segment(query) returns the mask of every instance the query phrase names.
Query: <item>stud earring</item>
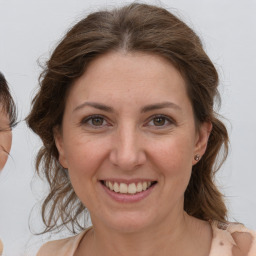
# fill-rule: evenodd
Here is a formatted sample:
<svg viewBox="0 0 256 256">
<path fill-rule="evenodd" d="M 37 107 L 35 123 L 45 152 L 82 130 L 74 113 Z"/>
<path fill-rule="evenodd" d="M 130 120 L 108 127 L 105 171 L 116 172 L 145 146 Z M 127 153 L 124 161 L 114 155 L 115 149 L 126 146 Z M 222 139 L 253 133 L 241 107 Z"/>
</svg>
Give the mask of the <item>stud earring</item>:
<svg viewBox="0 0 256 256">
<path fill-rule="evenodd" d="M 197 153 L 194 157 L 195 162 L 196 161 L 199 161 L 200 159 L 200 155 L 198 154 Z"/>
</svg>

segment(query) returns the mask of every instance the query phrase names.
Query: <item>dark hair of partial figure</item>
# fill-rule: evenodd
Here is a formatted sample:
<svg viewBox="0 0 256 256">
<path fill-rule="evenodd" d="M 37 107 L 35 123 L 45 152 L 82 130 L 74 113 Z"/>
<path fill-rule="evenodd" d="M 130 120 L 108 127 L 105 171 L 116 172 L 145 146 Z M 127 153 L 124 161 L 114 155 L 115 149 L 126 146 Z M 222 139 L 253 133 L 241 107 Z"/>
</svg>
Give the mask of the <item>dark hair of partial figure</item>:
<svg viewBox="0 0 256 256">
<path fill-rule="evenodd" d="M 9 127 L 3 127 L 0 123 L 0 131 L 12 128 L 13 127 L 16 125 L 16 107 L 12 97 L 10 93 L 8 85 L 6 80 L 3 74 L 0 71 L 0 111 L 2 111 L 8 115 L 9 117 L 10 122 L 9 123 Z"/>
<path fill-rule="evenodd" d="M 185 23 L 163 8 L 144 4 L 134 3 L 123 7 L 109 11 L 101 11 L 93 13 L 83 19 L 70 29 L 53 52 L 40 77 L 40 89 L 33 100 L 31 112 L 27 118 L 28 125 L 43 140 L 43 145 L 37 156 L 36 168 L 39 174 L 45 175 L 50 187 L 50 191 L 42 206 L 42 216 L 46 227 L 45 232 L 52 230 L 59 226 L 72 224 L 73 232 L 75 227 L 83 228 L 83 225 L 79 222 L 79 218 L 86 208 L 78 199 L 71 184 L 67 173 L 58 161 L 58 151 L 55 145 L 53 131 L 54 127 L 61 126 L 68 89 L 86 70 L 89 63 L 99 56 L 111 51 L 134 52 L 140 52 L 154 54 L 164 57 L 172 63 L 182 75 L 186 83 L 188 95 L 191 101 L 197 126 L 206 121 L 212 122 L 212 131 L 209 138 L 207 150 L 201 160 L 193 167 L 191 179 L 185 193 L 184 210 L 189 214 L 203 220 L 213 220 L 226 221 L 227 210 L 222 195 L 214 183 L 214 175 L 227 156 L 228 150 L 228 135 L 225 127 L 214 110 L 214 103 L 219 96 L 217 88 L 218 84 L 218 74 L 213 64 L 203 49 L 200 39 Z"/>
</svg>

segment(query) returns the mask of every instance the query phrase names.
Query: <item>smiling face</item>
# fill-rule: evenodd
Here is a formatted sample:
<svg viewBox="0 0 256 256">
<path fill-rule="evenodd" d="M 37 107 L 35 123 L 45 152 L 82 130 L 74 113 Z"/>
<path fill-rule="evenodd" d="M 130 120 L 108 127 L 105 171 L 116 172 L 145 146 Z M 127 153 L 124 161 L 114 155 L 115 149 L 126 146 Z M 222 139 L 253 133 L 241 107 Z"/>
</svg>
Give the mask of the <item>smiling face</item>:
<svg viewBox="0 0 256 256">
<path fill-rule="evenodd" d="M 3 112 L 2 107 L 0 107 L 1 111 L 0 109 L 0 171 L 2 170 L 8 158 L 8 155 L 10 151 L 11 147 L 12 137 L 12 133 L 8 123 L 10 123 L 8 114 L 4 110 Z"/>
<path fill-rule="evenodd" d="M 204 123 L 196 130 L 192 106 L 187 95 L 184 79 L 171 63 L 159 56 L 140 53 L 129 53 L 111 52 L 96 59 L 89 65 L 86 71 L 72 86 L 68 94 L 61 128 L 55 130 L 55 137 L 56 145 L 59 151 L 59 160 L 63 167 L 68 168 L 71 182 L 77 195 L 90 212 L 93 224 L 102 225 L 123 232 L 130 232 L 166 222 L 171 217 L 177 216 L 183 213 L 184 194 L 190 178 L 192 165 L 196 163 L 194 159 L 195 154 L 202 155 L 205 150 L 210 130 L 210 124 Z"/>
</svg>

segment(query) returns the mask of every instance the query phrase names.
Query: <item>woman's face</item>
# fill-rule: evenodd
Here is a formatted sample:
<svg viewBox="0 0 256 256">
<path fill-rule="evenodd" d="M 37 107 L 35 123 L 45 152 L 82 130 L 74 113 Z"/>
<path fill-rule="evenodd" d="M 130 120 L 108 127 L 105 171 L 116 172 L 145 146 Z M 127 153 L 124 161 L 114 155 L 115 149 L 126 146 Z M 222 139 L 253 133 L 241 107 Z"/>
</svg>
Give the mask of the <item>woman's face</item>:
<svg viewBox="0 0 256 256">
<path fill-rule="evenodd" d="M 84 74 L 72 85 L 67 98 L 61 130 L 55 129 L 55 140 L 60 154 L 59 159 L 63 167 L 68 168 L 71 182 L 77 195 L 90 212 L 93 224 L 100 225 L 124 232 L 131 232 L 162 223 L 172 216 L 183 213 L 184 194 L 190 178 L 192 165 L 196 163 L 194 159 L 195 154 L 204 154 L 211 125 L 205 122 L 196 130 L 192 107 L 186 91 L 185 82 L 180 74 L 171 63 L 159 56 L 140 53 L 133 53 L 111 52 L 100 57 L 91 63 Z"/>
<path fill-rule="evenodd" d="M 9 126 L 9 118 L 8 114 L 4 111 L 3 112 L 1 105 L 0 107 L 0 171 L 2 170 L 8 158 L 8 155 L 10 151 L 11 147 L 12 138 L 12 134 L 11 130 Z"/>
</svg>

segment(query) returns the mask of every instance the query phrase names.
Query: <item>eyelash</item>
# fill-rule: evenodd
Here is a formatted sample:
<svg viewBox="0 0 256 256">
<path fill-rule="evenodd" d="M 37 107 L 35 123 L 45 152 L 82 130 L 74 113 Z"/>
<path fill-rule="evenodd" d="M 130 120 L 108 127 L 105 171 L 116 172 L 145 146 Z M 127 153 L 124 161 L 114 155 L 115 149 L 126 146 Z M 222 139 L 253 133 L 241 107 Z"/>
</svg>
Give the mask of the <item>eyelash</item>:
<svg viewBox="0 0 256 256">
<path fill-rule="evenodd" d="M 110 126 L 110 124 L 106 121 L 106 117 L 101 115 L 91 115 L 83 119 L 82 120 L 80 123 L 82 125 L 87 125 L 94 128 L 95 129 L 102 128 L 102 126 Z M 107 123 L 108 124 L 100 125 L 98 126 L 88 122 L 92 122 L 93 119 L 98 119 L 96 118 L 101 119 L 102 119 L 102 121 Z"/>
<path fill-rule="evenodd" d="M 166 128 L 166 127 L 174 124 L 175 126 L 176 124 L 176 122 L 171 118 L 165 115 L 159 114 L 150 117 L 144 126 L 156 127 L 156 129 Z M 81 120 L 80 125 L 87 125 L 95 129 L 99 129 L 106 126 L 110 126 L 112 125 L 108 122 L 106 117 L 102 115 L 91 115 Z M 155 125 L 154 124 L 150 125 L 150 122 L 154 122 L 154 119 L 158 118 L 159 118 L 164 120 L 164 124 L 159 126 Z M 106 123 L 98 126 L 93 124 L 92 123 L 93 119 L 97 119 L 97 118 L 102 120 L 103 124 L 104 122 Z M 167 124 L 165 123 L 168 122 Z"/>
<path fill-rule="evenodd" d="M 161 129 L 166 128 L 166 127 L 174 124 L 175 126 L 176 124 L 176 122 L 171 118 L 165 115 L 159 114 L 157 115 L 152 116 L 147 120 L 149 120 L 146 124 L 146 126 L 152 126 L 158 128 L 156 129 Z M 153 122 L 155 118 L 160 118 L 164 120 L 164 125 L 156 126 L 158 125 L 150 125 L 150 122 Z M 168 122 L 167 124 L 165 123 Z"/>
</svg>

